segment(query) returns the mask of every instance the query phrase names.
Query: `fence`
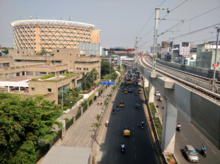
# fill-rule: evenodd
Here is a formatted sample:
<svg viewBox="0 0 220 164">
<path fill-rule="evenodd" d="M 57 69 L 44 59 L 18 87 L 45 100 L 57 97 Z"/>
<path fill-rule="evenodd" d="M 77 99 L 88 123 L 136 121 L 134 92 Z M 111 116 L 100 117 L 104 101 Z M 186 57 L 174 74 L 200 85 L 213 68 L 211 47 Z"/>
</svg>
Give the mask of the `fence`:
<svg viewBox="0 0 220 164">
<path fill-rule="evenodd" d="M 83 107 L 83 113 L 87 110 L 88 106 L 86 105 L 87 106 Z"/>
<path fill-rule="evenodd" d="M 76 115 L 76 120 L 81 116 L 81 112 L 78 112 Z"/>
<path fill-rule="evenodd" d="M 70 119 L 68 123 L 66 125 L 66 132 L 68 130 L 70 126 L 74 123 L 73 121 L 73 117 L 72 119 Z"/>
</svg>

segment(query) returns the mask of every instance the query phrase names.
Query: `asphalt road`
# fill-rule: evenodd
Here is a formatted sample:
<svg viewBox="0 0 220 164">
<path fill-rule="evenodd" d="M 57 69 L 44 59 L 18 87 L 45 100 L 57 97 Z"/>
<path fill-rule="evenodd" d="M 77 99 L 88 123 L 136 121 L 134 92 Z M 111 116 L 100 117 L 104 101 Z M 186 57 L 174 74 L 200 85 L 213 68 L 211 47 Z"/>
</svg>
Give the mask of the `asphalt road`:
<svg viewBox="0 0 220 164">
<path fill-rule="evenodd" d="M 114 102 L 113 103 L 113 107 L 115 110 L 120 101 L 124 101 L 125 107 L 120 107 L 118 112 L 117 110 L 114 116 L 111 112 L 111 115 L 109 121 L 109 126 L 107 129 L 105 140 L 103 144 L 101 144 L 100 151 L 107 153 L 103 156 L 98 164 L 147 164 L 145 163 L 153 164 L 160 164 L 160 160 L 157 157 L 157 155 L 153 146 L 152 138 L 148 124 L 145 115 L 143 108 L 144 101 L 143 98 L 143 93 L 136 96 L 132 93 L 123 94 L 123 89 L 120 89 L 117 94 Z M 131 133 L 131 137 L 123 137 L 123 131 L 125 126 L 129 126 Z M 121 153 L 120 147 L 121 143 L 125 143 L 125 152 Z M 141 104 L 141 109 L 135 109 L 135 103 Z M 141 129 L 141 121 L 145 121 L 145 125 L 144 129 Z M 140 87 L 132 87 L 132 89 L 138 90 Z"/>
<path fill-rule="evenodd" d="M 220 150 L 209 141 L 196 127 L 189 122 L 183 114 L 178 111 L 177 122 L 181 123 L 181 132 L 176 132 L 175 149 L 175 155 L 177 159 L 179 164 L 186 164 L 191 163 L 186 160 L 185 154 L 183 153 L 183 149 L 185 145 L 192 145 L 196 150 L 198 154 L 199 158 L 199 164 L 220 164 Z M 160 102 L 157 100 L 159 96 L 155 96 L 155 104 L 159 104 L 159 108 L 157 108 L 158 111 L 160 116 L 162 117 L 164 109 L 160 108 L 164 105 L 164 102 Z M 204 157 L 200 154 L 201 144 L 205 144 L 207 151 L 207 156 L 206 158 Z"/>
</svg>

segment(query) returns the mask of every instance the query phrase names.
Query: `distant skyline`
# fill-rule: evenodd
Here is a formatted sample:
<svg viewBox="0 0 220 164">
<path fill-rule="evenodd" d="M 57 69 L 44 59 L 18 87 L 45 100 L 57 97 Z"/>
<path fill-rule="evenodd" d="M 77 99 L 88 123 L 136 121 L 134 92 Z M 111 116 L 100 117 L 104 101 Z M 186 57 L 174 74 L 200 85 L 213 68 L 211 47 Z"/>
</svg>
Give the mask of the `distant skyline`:
<svg viewBox="0 0 220 164">
<path fill-rule="evenodd" d="M 11 22 L 21 19 L 21 20 L 30 19 L 30 14 L 34 20 L 37 13 L 38 19 L 60 19 L 61 15 L 63 20 L 69 20 L 69 16 L 71 15 L 73 21 L 94 24 L 96 29 L 101 30 L 100 35 L 100 45 L 103 47 L 126 47 L 133 48 L 135 43 L 135 39 L 138 35 L 138 46 L 141 46 L 141 49 L 146 50 L 154 43 L 152 42 L 154 31 L 153 32 L 155 14 L 151 15 L 157 7 L 162 3 L 161 7 L 168 7 L 171 11 L 168 15 L 165 10 L 160 10 L 160 18 L 163 18 L 167 14 L 166 19 L 170 20 L 163 20 L 159 25 L 159 29 L 158 34 L 162 33 L 179 22 L 179 21 L 184 19 L 188 21 L 174 28 L 158 38 L 158 43 L 168 40 L 173 37 L 187 33 L 219 23 L 220 25 L 220 8 L 210 11 L 211 10 L 220 6 L 220 0 L 52 0 L 0 0 L 0 44 L 4 46 L 13 46 L 13 31 L 11 26 Z M 177 44 L 182 41 L 194 42 L 194 44 L 204 43 L 204 41 L 216 41 L 216 31 L 214 27 L 203 31 L 175 39 L 173 43 Z M 211 11 L 208 13 L 191 20 L 188 20 L 205 12 Z"/>
</svg>

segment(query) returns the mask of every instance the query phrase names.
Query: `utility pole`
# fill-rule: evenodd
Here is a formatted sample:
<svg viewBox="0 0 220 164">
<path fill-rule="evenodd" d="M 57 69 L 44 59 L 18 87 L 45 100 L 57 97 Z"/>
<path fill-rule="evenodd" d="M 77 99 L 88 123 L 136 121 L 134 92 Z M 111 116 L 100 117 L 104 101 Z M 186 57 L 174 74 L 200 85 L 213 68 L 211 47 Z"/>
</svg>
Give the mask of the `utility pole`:
<svg viewBox="0 0 220 164">
<path fill-rule="evenodd" d="M 172 50 L 171 55 L 171 64 L 173 61 L 173 56 L 174 52 L 173 54 L 174 50 L 174 38 L 172 38 L 172 47 L 171 52 Z"/>
<path fill-rule="evenodd" d="M 136 36 L 135 48 L 135 56 L 137 56 L 137 38 Z"/>
<path fill-rule="evenodd" d="M 168 8 L 155 8 L 155 21 L 154 34 L 154 38 L 153 45 L 154 49 L 153 56 L 152 71 L 153 72 L 154 72 L 156 68 L 156 64 L 157 50 L 157 44 L 158 30 L 158 26 L 159 14 L 159 10 L 167 10 L 168 14 L 170 12 Z"/>
<path fill-rule="evenodd" d="M 216 81 L 215 77 L 216 73 L 216 67 L 218 67 L 217 60 L 218 46 L 219 42 L 218 44 L 219 41 L 218 40 L 220 29 L 220 28 L 217 27 L 219 26 L 216 26 L 217 32 L 216 47 L 215 54 L 215 58 L 213 66 L 214 67 L 213 78 L 213 82 L 212 91 L 214 92 L 215 85 Z"/>
</svg>

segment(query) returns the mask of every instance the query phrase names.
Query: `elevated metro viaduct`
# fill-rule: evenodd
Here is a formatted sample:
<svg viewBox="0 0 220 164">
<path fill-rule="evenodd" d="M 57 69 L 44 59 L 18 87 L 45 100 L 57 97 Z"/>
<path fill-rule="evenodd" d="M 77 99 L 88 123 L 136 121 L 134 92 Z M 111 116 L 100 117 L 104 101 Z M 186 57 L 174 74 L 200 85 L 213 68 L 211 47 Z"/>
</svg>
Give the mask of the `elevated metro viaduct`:
<svg viewBox="0 0 220 164">
<path fill-rule="evenodd" d="M 144 67 L 137 56 L 135 59 L 135 64 L 138 69 L 143 75 L 145 80 L 145 84 L 148 84 L 149 92 L 149 103 L 154 101 L 155 88 L 157 88 L 166 101 L 166 105 L 163 116 L 162 134 L 162 138 L 161 147 L 164 153 L 174 153 L 175 139 L 177 116 L 177 109 L 199 130 L 215 145 L 220 149 L 220 104 L 206 97 L 199 92 L 194 92 L 196 91 L 191 90 L 167 77 L 164 77 L 156 72 L 152 72 L 149 68 Z"/>
</svg>

